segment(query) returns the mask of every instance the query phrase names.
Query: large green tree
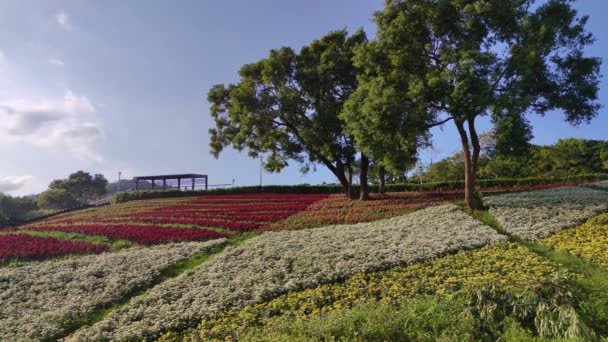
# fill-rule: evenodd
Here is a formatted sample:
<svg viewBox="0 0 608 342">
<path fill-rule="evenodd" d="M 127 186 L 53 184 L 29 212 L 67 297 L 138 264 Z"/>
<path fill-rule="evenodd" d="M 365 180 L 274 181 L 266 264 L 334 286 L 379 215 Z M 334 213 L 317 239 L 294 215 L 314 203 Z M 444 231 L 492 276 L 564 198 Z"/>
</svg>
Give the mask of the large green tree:
<svg viewBox="0 0 608 342">
<path fill-rule="evenodd" d="M 66 191 L 74 198 L 83 203 L 87 203 L 93 199 L 103 195 L 107 192 L 106 187 L 108 183 L 107 179 L 101 174 L 90 175 L 90 173 L 82 171 L 77 171 L 77 172 L 70 174 L 68 178 L 55 180 L 50 183 L 49 189 L 61 189 Z"/>
<path fill-rule="evenodd" d="M 56 188 L 54 189 L 50 189 L 41 194 L 38 201 L 38 206 L 41 208 L 53 210 L 58 210 L 67 209 L 78 206 L 80 203 L 74 196 L 65 189 Z"/>
<path fill-rule="evenodd" d="M 600 59 L 583 55 L 585 47 L 593 42 L 593 37 L 585 28 L 587 17 L 578 15 L 568 0 L 551 0 L 540 3 L 529 0 L 388 0 L 383 11 L 375 13 L 378 40 L 357 59 L 379 60 L 376 76 L 367 81 L 399 93 L 404 99 L 394 96 L 385 100 L 373 93 L 368 94 L 367 101 L 385 101 L 391 109 L 396 106 L 391 101 L 412 104 L 402 109 L 402 116 L 426 117 L 427 127 L 453 120 L 460 136 L 465 166 L 465 201 L 470 208 L 478 208 L 480 204 L 474 194 L 480 151 L 476 120 L 479 116 L 511 117 L 533 113 L 543 114 L 555 110 L 564 111 L 566 121 L 574 125 L 590 121 L 597 113 L 600 106 L 597 102 Z"/>
<path fill-rule="evenodd" d="M 278 172 L 288 165 L 289 161 L 293 160 L 304 164 L 303 171 L 313 164 L 322 164 L 336 176 L 347 195 L 351 196 L 351 183 L 347 174 L 352 168 L 356 152 L 353 138 L 344 131 L 344 122 L 338 117 L 344 103 L 357 88 L 357 71 L 352 62 L 355 47 L 367 41 L 364 31 L 359 30 L 350 37 L 345 30 L 330 33 L 306 46 L 298 53 L 287 47 L 271 51 L 268 57 L 258 62 L 245 65 L 239 70 L 240 80 L 237 84 L 216 85 L 209 91 L 208 99 L 211 104 L 211 114 L 217 126 L 210 130 L 211 140 L 210 144 L 213 155 L 217 158 L 225 147 L 230 146 L 240 151 L 246 149 L 251 157 L 265 156 L 265 169 L 270 172 Z"/>
</svg>

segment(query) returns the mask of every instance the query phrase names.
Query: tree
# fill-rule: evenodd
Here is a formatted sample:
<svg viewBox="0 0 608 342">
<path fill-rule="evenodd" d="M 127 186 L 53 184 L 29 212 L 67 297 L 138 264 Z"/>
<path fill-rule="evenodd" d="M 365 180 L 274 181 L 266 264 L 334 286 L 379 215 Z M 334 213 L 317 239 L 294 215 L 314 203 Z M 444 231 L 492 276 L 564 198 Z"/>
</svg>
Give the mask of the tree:
<svg viewBox="0 0 608 342">
<path fill-rule="evenodd" d="M 18 224 L 27 218 L 31 212 L 38 209 L 36 202 L 29 198 L 25 197 L 12 197 L 6 194 L 0 193 L 0 228 L 7 225 L 9 226 Z"/>
<path fill-rule="evenodd" d="M 526 118 L 520 114 L 512 114 L 499 117 L 493 117 L 494 126 L 493 134 L 495 141 L 495 155 L 502 157 L 519 157 L 528 155 L 530 150 L 531 144 L 530 142 L 533 137 L 532 132 L 532 127 Z"/>
<path fill-rule="evenodd" d="M 101 196 L 107 192 L 106 187 L 108 183 L 107 179 L 101 174 L 96 174 L 93 176 L 87 172 L 81 171 L 77 171 L 77 172 L 70 174 L 67 179 L 55 180 L 50 183 L 49 189 L 61 189 L 66 191 L 75 199 L 83 203 L 87 203 L 94 198 Z"/>
<path fill-rule="evenodd" d="M 38 206 L 45 209 L 58 210 L 66 209 L 74 207 L 80 204 L 78 200 L 70 193 L 64 189 L 50 189 L 40 195 L 38 202 Z"/>
<path fill-rule="evenodd" d="M 402 110 L 402 116 L 417 116 L 421 113 L 426 115 L 427 128 L 453 120 L 459 134 L 464 158 L 465 201 L 469 208 L 479 208 L 480 204 L 475 194 L 480 145 L 475 122 L 478 117 L 488 115 L 496 117 L 523 116 L 531 112 L 543 114 L 553 110 L 563 110 L 567 122 L 575 125 L 590 121 L 597 113 L 600 107 L 597 100 L 600 59 L 583 55 L 584 48 L 593 42 L 593 35 L 584 30 L 588 17 L 579 17 L 568 0 L 550 0 L 536 6 L 533 0 L 474 0 L 468 1 L 388 0 L 383 11 L 376 14 L 378 46 L 373 52 L 383 54 L 377 76 L 371 81 L 381 84 L 386 80 L 398 80 L 385 86 L 397 85 L 399 94 L 416 105 Z M 371 95 L 369 101 L 376 101 L 379 97 Z"/>
<path fill-rule="evenodd" d="M 351 196 L 351 183 L 347 174 L 355 160 L 355 148 L 353 138 L 344 132 L 344 123 L 338 116 L 347 98 L 357 87 L 357 71 L 352 62 L 355 47 L 367 41 L 364 32 L 360 30 L 349 37 L 346 31 L 332 32 L 302 49 L 299 54 L 287 47 L 271 51 L 268 57 L 258 62 L 245 65 L 239 71 L 241 80 L 236 84 L 214 86 L 208 93 L 208 99 L 211 104 L 211 114 L 217 126 L 210 130 L 212 154 L 217 158 L 226 146 L 230 146 L 240 151 L 246 149 L 252 158 L 265 157 L 264 167 L 270 172 L 279 172 L 292 160 L 305 164 L 304 170 L 308 169 L 309 164 L 322 164 L 334 174 L 342 186 L 346 195 Z"/>
</svg>

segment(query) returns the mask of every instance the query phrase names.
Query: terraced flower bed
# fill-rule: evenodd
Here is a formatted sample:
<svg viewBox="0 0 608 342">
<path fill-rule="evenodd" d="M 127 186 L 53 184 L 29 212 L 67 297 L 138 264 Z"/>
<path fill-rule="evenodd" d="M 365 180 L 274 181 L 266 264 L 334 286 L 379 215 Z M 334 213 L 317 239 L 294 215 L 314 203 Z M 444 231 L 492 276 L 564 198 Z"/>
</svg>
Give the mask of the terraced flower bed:
<svg viewBox="0 0 608 342">
<path fill-rule="evenodd" d="M 103 236 L 113 239 L 124 239 L 145 245 L 175 241 L 205 240 L 225 237 L 243 232 L 259 230 L 266 224 L 279 221 L 307 208 L 313 203 L 328 197 L 324 194 L 259 194 L 257 195 L 230 195 L 135 201 L 121 204 L 89 209 L 57 216 L 49 219 L 20 227 L 24 231 L 61 231 Z"/>
<path fill-rule="evenodd" d="M 346 279 L 356 273 L 374 271 L 436 257 L 446 253 L 473 248 L 506 239 L 491 228 L 477 221 L 453 205 L 444 205 L 424 209 L 411 214 L 374 222 L 332 226 L 306 230 L 271 232 L 261 234 L 201 265 L 184 277 L 164 282 L 148 291 L 146 295 L 132 300 L 129 306 L 114 311 L 105 319 L 92 326 L 81 330 L 71 337 L 72 341 L 95 340 L 135 340 L 158 338 L 162 332 L 174 329 L 181 330 L 195 326 L 202 318 L 212 318 L 227 310 L 240 309 L 246 305 L 264 302 L 287 292 L 314 287 L 320 284 Z"/>
<path fill-rule="evenodd" d="M 593 216 L 608 210 L 608 192 L 579 186 L 543 190 L 491 196 L 485 199 L 485 204 L 490 205 L 490 212 L 504 228 L 511 233 L 523 238 L 532 239 L 537 239 L 545 237 L 581 223 Z"/>
<path fill-rule="evenodd" d="M 133 291 L 148 286 L 161 276 L 161 272 L 177 262 L 188 258 L 195 254 L 224 243 L 223 239 L 204 242 L 188 242 L 148 247 L 136 247 L 113 253 L 107 253 L 63 260 L 51 260 L 8 268 L 0 268 L 0 341 L 54 341 L 66 331 L 83 323 L 95 310 L 117 302 Z"/>
<path fill-rule="evenodd" d="M 228 235 L 214 231 L 202 229 L 172 228 L 168 228 L 153 226 L 127 225 L 107 225 L 103 224 L 93 225 L 84 225 L 76 224 L 74 225 L 65 225 L 49 226 L 45 225 L 29 227 L 28 230 L 74 232 L 89 235 L 99 235 L 118 240 L 123 239 L 147 245 L 163 242 L 178 241 L 205 240 L 225 237 Z"/>
<path fill-rule="evenodd" d="M 290 293 L 260 304 L 249 305 L 238 311 L 226 311 L 218 318 L 202 321 L 197 335 L 192 336 L 192 340 L 235 340 L 240 336 L 250 333 L 254 329 L 259 329 L 275 324 L 280 320 L 293 318 L 300 319 L 329 312 L 344 310 L 373 299 L 388 304 L 398 303 L 406 298 L 428 295 L 442 295 L 454 292 L 472 285 L 492 284 L 504 288 L 516 287 L 550 278 L 557 272 L 567 274 L 566 270 L 541 258 L 523 247 L 513 243 L 499 243 L 486 246 L 477 250 L 458 253 L 429 261 L 405 266 L 398 266 L 385 271 L 357 274 L 343 282 L 323 285 L 310 289 Z"/>
<path fill-rule="evenodd" d="M 0 235 L 0 262 L 14 259 L 17 260 L 37 260 L 70 254 L 81 254 L 100 253 L 107 250 L 107 245 L 83 242 L 67 241 L 63 241 L 50 237 L 36 237 L 25 234 L 9 234 L 7 235 Z"/>
<path fill-rule="evenodd" d="M 388 218 L 430 206 L 453 202 L 461 198 L 462 192 L 438 192 L 434 193 L 405 192 L 401 193 L 388 193 L 384 195 L 372 194 L 370 201 L 350 201 L 342 195 L 335 194 L 312 204 L 304 210 L 294 214 L 282 221 L 265 225 L 263 230 L 285 230 L 309 228 L 335 224 L 343 224 L 365 222 Z"/>
<path fill-rule="evenodd" d="M 565 230 L 541 241 L 557 250 L 567 252 L 585 258 L 594 263 L 608 268 L 608 214 L 602 214 L 588 220 L 583 224 L 575 228 Z"/>
</svg>

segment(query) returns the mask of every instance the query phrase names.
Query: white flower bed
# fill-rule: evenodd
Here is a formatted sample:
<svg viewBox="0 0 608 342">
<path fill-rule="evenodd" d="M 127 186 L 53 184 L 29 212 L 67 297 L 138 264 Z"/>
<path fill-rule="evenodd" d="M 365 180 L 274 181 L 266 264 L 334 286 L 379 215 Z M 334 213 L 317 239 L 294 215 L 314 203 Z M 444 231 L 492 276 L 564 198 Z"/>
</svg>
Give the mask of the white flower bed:
<svg viewBox="0 0 608 342">
<path fill-rule="evenodd" d="M 576 187 L 566 187 L 494 196 L 486 198 L 485 203 L 490 206 L 490 212 L 504 228 L 511 233 L 523 238 L 534 239 L 545 237 L 569 227 L 574 226 L 599 213 L 608 210 L 608 192 L 578 186 Z"/>
<path fill-rule="evenodd" d="M 153 339 L 166 330 L 178 330 L 194 326 L 203 318 L 210 318 L 227 309 L 239 309 L 245 305 L 263 301 L 288 291 L 310 287 L 323 283 L 346 278 L 358 272 L 364 272 L 434 257 L 447 252 L 476 247 L 505 239 L 491 228 L 479 222 L 452 205 L 426 208 L 411 214 L 380 221 L 346 225 L 331 226 L 308 230 L 273 232 L 265 233 L 246 242 L 201 265 L 188 274 L 165 282 L 153 288 L 145 295 L 133 299 L 129 305 L 110 314 L 108 318 L 92 326 L 80 330 L 69 339 L 75 341 L 95 341 L 102 340 L 121 341 Z"/>
<path fill-rule="evenodd" d="M 32 263 L 20 267 L 10 268 L 0 268 L 0 341 L 27 341 L 53 339 L 64 332 L 67 324 L 76 319 L 91 313 L 95 309 L 117 302 L 132 291 L 149 286 L 156 280 L 162 270 L 179 261 L 187 258 L 216 244 L 225 243 L 224 239 L 205 242 L 194 242 L 167 244 L 146 248 L 132 248 L 114 253 Z"/>
<path fill-rule="evenodd" d="M 607 181 L 603 181 L 594 183 L 589 183 L 588 185 L 594 186 L 597 187 L 608 190 L 608 179 Z"/>
</svg>

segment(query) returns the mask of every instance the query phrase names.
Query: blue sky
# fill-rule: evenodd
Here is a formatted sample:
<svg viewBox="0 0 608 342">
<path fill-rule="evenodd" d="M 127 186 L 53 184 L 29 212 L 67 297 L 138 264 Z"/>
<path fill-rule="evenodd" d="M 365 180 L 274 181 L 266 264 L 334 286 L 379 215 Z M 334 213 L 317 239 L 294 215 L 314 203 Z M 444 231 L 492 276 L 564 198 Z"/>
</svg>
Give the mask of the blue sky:
<svg viewBox="0 0 608 342">
<path fill-rule="evenodd" d="M 108 179 L 115 180 L 119 171 L 127 178 L 139 175 L 185 172 L 208 173 L 211 184 L 230 183 L 234 179 L 239 186 L 259 183 L 259 162 L 234 151 L 225 151 L 217 161 L 209 154 L 207 129 L 212 126 L 206 94 L 211 85 L 236 81 L 239 66 L 262 59 L 270 49 L 288 45 L 297 49 L 331 30 L 346 28 L 351 32 L 362 26 L 372 37 L 375 27 L 370 20 L 373 12 L 382 8 L 383 1 L 343 0 L 281 1 L 277 0 L 237 1 L 117 1 L 5 0 L 0 3 L 0 149 L 3 161 L 0 171 L 0 191 L 18 195 L 43 191 L 52 179 L 61 178 L 78 169 L 105 174 Z M 560 112 L 543 118 L 532 117 L 536 144 L 550 144 L 563 137 L 608 139 L 608 118 L 605 107 L 593 124 L 571 127 L 564 123 Z M 596 0 L 581 0 L 576 5 L 582 14 L 591 14 L 589 29 L 597 36 L 597 43 L 587 52 L 602 57 L 608 54 L 608 24 L 602 14 L 608 11 L 608 2 Z M 334 182 L 333 175 L 319 166 L 317 171 L 301 176 L 298 165 L 292 165 L 279 174 L 263 174 L 264 184 L 288 184 Z M 459 147 L 456 130 L 449 124 L 434 131 L 435 152 L 423 151 L 421 155 L 424 162 L 452 154 Z M 605 77 L 602 81 L 600 99 L 605 105 L 608 89 Z M 603 64 L 601 74 L 607 74 L 608 65 Z M 479 125 L 482 130 L 489 128 L 486 122 Z"/>
</svg>

